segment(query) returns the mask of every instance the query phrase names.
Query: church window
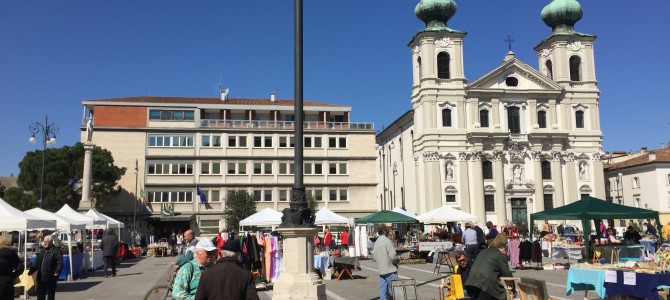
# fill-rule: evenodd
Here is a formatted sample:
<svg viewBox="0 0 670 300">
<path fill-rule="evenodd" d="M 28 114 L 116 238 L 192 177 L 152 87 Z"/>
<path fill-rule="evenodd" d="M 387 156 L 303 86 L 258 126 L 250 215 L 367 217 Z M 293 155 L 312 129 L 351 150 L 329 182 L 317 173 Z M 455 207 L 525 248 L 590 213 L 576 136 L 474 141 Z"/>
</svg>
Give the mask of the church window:
<svg viewBox="0 0 670 300">
<path fill-rule="evenodd" d="M 489 111 L 485 109 L 483 109 L 479 111 L 480 126 L 486 128 L 490 127 L 489 126 Z"/>
<path fill-rule="evenodd" d="M 576 128 L 584 128 L 584 111 L 578 110 L 580 111 L 576 111 L 575 114 Z"/>
<path fill-rule="evenodd" d="M 550 210 L 554 208 L 553 201 L 553 194 L 544 194 L 544 200 L 543 198 L 544 205 L 544 209 L 546 210 Z"/>
<path fill-rule="evenodd" d="M 519 81 L 518 80 L 516 77 L 513 77 L 511 76 L 506 78 L 505 82 L 508 87 L 514 87 L 518 86 Z"/>
<path fill-rule="evenodd" d="M 520 112 L 518 107 L 509 107 L 507 108 L 508 114 L 508 128 L 511 134 L 518 134 L 521 132 L 520 125 Z"/>
<path fill-rule="evenodd" d="M 454 194 L 447 194 L 446 197 L 445 201 L 448 203 L 455 203 L 456 201 L 456 195 Z"/>
<path fill-rule="evenodd" d="M 546 180 L 550 180 L 552 178 L 551 173 L 551 163 L 548 161 L 542 161 L 541 163 L 541 167 L 542 179 Z"/>
<path fill-rule="evenodd" d="M 485 211 L 488 212 L 495 212 L 495 206 L 494 195 L 484 195 L 484 201 Z"/>
<path fill-rule="evenodd" d="M 451 127 L 452 125 L 452 113 L 450 108 L 444 108 L 442 111 L 442 126 L 445 127 Z"/>
<path fill-rule="evenodd" d="M 553 79 L 553 65 L 551 61 L 552 60 L 547 60 L 545 64 L 547 74 L 546 75 L 551 79 Z"/>
<path fill-rule="evenodd" d="M 487 160 L 482 162 L 482 169 L 483 179 L 493 179 L 493 171 L 492 162 Z"/>
<path fill-rule="evenodd" d="M 572 81 L 581 81 L 581 74 L 580 70 L 581 64 L 581 58 L 578 56 L 573 56 L 569 58 L 570 79 Z"/>
<path fill-rule="evenodd" d="M 444 52 L 440 52 L 437 56 L 437 60 L 438 78 L 443 79 L 450 79 L 450 57 L 448 53 Z"/>
<path fill-rule="evenodd" d="M 537 116 L 538 124 L 539 128 L 547 128 L 547 112 L 543 110 L 541 110 L 537 112 Z"/>
</svg>

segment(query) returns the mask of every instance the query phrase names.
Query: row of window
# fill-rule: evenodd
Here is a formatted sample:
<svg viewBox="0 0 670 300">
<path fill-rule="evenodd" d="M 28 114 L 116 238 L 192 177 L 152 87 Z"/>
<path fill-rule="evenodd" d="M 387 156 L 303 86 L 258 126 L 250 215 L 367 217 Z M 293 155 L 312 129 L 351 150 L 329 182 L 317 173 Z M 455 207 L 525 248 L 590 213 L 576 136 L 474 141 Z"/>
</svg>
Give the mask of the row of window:
<svg viewBox="0 0 670 300">
<path fill-rule="evenodd" d="M 482 171 L 483 179 L 493 179 L 493 164 L 490 160 L 486 160 L 482 162 Z M 552 179 L 551 166 L 551 161 L 541 161 L 541 174 L 543 180 L 548 180 Z M 450 162 L 445 165 L 445 172 L 446 180 L 450 180 L 453 179 L 453 171 L 449 169 L 452 168 Z"/>
<path fill-rule="evenodd" d="M 149 120 L 172 121 L 194 121 L 194 110 L 150 110 L 149 115 Z"/>
<path fill-rule="evenodd" d="M 274 162 L 254 162 L 248 163 L 248 161 L 229 161 L 225 163 L 227 169 L 223 170 L 221 162 L 200 162 L 200 175 L 219 175 L 224 172 L 229 175 L 244 175 L 249 174 L 248 165 L 252 166 L 251 174 L 258 175 L 270 175 L 274 174 Z M 303 174 L 308 175 L 348 175 L 348 162 L 333 162 L 329 163 L 304 161 Z M 147 175 L 190 175 L 194 174 L 194 164 L 181 162 L 179 163 L 159 163 L 149 162 L 147 165 Z M 277 169 L 279 175 L 293 175 L 295 171 L 295 166 L 293 162 L 278 162 Z"/>
<path fill-rule="evenodd" d="M 618 178 L 615 178 L 610 181 L 606 182 L 606 189 L 609 191 L 615 191 L 622 190 L 623 186 L 623 185 Z M 641 187 L 640 178 L 636 176 L 635 176 L 631 178 L 631 186 L 634 190 Z M 670 174 L 668 174 L 667 177 L 666 181 L 666 185 L 670 185 Z"/>
<path fill-rule="evenodd" d="M 188 203 L 194 201 L 195 191 L 147 191 L 147 201 L 150 203 L 161 203 L 165 202 L 182 203 Z M 290 200 L 290 188 L 251 188 L 250 194 L 256 202 L 267 202 L 276 201 L 285 202 Z M 323 188 L 315 187 L 306 189 L 307 195 L 313 197 L 315 201 L 320 202 L 326 199 L 329 201 L 348 201 L 348 189 L 335 187 Z M 203 192 L 208 202 L 222 202 L 221 190 L 215 189 L 202 189 Z M 327 194 L 327 198 L 323 197 Z"/>
<path fill-rule="evenodd" d="M 508 128 L 511 133 L 521 133 L 520 109 L 517 107 L 508 107 L 507 110 L 508 124 Z M 442 127 L 453 127 L 452 109 L 450 108 L 444 108 L 442 111 Z M 489 116 L 490 113 L 488 109 L 481 109 L 479 112 L 480 127 L 486 128 L 490 127 Z M 537 110 L 537 120 L 539 128 L 547 128 L 547 111 L 543 110 Z M 584 128 L 584 111 L 580 110 L 575 110 L 575 124 L 576 128 Z"/>
<path fill-rule="evenodd" d="M 194 137 L 190 135 L 149 135 L 148 144 L 149 147 L 194 147 Z M 222 136 L 219 134 L 203 134 L 201 137 L 201 147 L 222 147 Z M 272 148 L 274 144 L 274 139 L 273 135 L 257 135 L 252 137 L 253 145 L 254 148 Z M 227 143 L 227 147 L 232 148 L 248 148 L 248 140 L 246 135 L 228 135 Z M 323 137 L 317 136 L 305 136 L 303 140 L 303 148 L 324 148 Z M 327 137 L 328 148 L 347 148 L 347 137 Z M 295 139 L 293 135 L 283 135 L 278 137 L 278 148 L 293 148 L 295 145 Z"/>
<path fill-rule="evenodd" d="M 581 59 L 578 55 L 574 55 L 569 58 L 569 63 L 570 81 L 582 81 L 581 66 Z M 547 60 L 545 63 L 547 74 L 546 74 L 549 78 L 553 79 L 553 65 L 551 60 Z"/>
<path fill-rule="evenodd" d="M 495 202 L 495 195 L 491 194 L 484 194 L 484 206 L 487 213 L 496 211 Z M 544 210 L 549 210 L 554 208 L 554 199 L 553 194 L 549 193 L 544 193 L 543 198 Z M 445 200 L 447 204 L 452 204 L 456 203 L 456 194 L 451 193 L 445 195 Z M 590 196 L 587 194 L 582 194 L 581 197 L 585 197 Z"/>
</svg>

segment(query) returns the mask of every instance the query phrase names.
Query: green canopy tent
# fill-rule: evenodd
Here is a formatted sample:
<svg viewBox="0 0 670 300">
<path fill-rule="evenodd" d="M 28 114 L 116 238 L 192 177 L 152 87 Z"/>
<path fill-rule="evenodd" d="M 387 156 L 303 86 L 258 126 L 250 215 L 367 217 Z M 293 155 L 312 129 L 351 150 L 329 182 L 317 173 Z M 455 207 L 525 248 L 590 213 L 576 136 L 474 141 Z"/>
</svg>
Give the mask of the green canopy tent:
<svg viewBox="0 0 670 300">
<path fill-rule="evenodd" d="M 356 219 L 355 222 L 357 224 L 383 223 L 414 223 L 418 221 L 416 219 L 397 212 L 387 210 L 383 210 L 364 217 Z"/>
<path fill-rule="evenodd" d="M 659 215 L 657 211 L 638 208 L 617 204 L 592 197 L 585 197 L 580 200 L 561 207 L 532 214 L 530 218 L 530 224 L 534 224 L 534 220 L 581 220 L 583 231 L 586 250 L 586 256 L 590 255 L 590 243 L 591 227 L 589 223 L 591 220 L 602 219 L 655 219 L 658 225 L 660 222 Z"/>
</svg>

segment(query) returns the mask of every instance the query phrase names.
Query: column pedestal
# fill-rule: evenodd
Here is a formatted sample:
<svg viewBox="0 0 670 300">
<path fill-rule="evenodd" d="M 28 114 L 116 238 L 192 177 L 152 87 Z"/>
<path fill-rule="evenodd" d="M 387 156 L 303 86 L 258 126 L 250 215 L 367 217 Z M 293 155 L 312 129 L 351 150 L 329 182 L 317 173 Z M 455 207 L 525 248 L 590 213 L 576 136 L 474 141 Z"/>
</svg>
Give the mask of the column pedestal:
<svg viewBox="0 0 670 300">
<path fill-rule="evenodd" d="M 318 232 L 318 228 L 279 228 L 278 230 L 284 238 L 283 246 L 284 248 L 284 271 L 273 285 L 273 300 L 309 300 L 326 300 L 326 288 L 322 281 L 313 270 L 313 237 Z"/>
<path fill-rule="evenodd" d="M 84 144 L 85 155 L 84 160 L 84 164 L 82 184 L 82 198 L 78 207 L 77 210 L 81 212 L 85 212 L 93 207 L 92 203 L 90 199 L 91 181 L 92 154 L 95 147 L 95 145 L 88 142 Z"/>
</svg>

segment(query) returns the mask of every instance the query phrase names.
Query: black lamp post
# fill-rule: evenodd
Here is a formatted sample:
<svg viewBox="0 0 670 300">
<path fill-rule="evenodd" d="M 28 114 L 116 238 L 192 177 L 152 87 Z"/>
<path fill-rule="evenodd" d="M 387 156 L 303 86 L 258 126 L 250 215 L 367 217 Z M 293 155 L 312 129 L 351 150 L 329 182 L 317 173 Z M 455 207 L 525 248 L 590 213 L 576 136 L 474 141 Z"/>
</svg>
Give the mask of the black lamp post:
<svg viewBox="0 0 670 300">
<path fill-rule="evenodd" d="M 133 218 L 133 231 L 136 231 L 136 216 L 138 197 L 138 190 L 137 192 L 138 184 L 138 172 L 139 174 L 138 165 L 138 161 L 136 158 L 136 162 L 134 170 L 135 179 L 135 190 Z"/>
<path fill-rule="evenodd" d="M 36 141 L 36 134 L 41 133 L 42 135 L 42 143 L 43 147 L 42 160 L 41 172 L 40 189 L 40 198 L 37 200 L 41 208 L 43 200 L 44 171 L 45 167 L 45 156 L 47 147 L 56 143 L 56 134 L 58 133 L 59 127 L 54 123 L 49 123 L 47 114 L 44 123 L 36 122 L 32 123 L 29 127 L 29 131 L 30 131 L 32 135 L 29 140 L 33 145 Z"/>
</svg>

